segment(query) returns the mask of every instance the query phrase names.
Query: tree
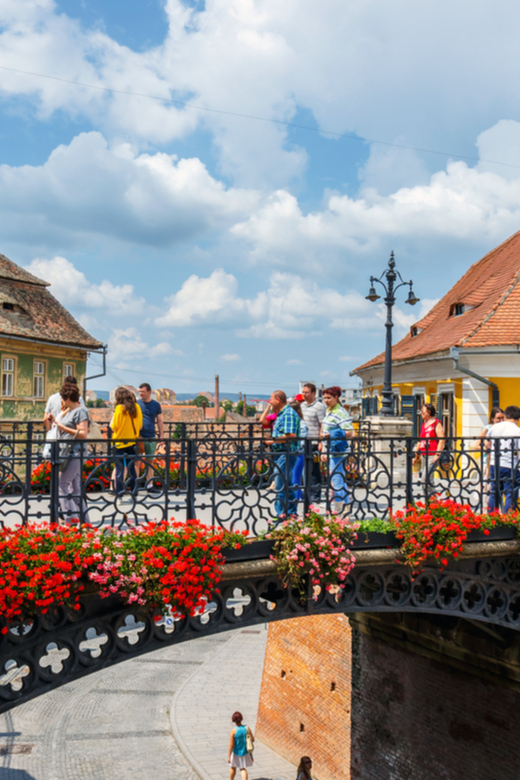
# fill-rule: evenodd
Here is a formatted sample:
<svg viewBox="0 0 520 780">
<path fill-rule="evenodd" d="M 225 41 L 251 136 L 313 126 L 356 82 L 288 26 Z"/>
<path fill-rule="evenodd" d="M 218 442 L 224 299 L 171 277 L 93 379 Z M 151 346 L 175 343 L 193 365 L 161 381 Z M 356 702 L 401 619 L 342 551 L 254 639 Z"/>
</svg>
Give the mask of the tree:
<svg viewBox="0 0 520 780">
<path fill-rule="evenodd" d="M 206 406 L 211 406 L 214 404 L 211 404 L 205 396 L 201 395 L 199 395 L 194 399 L 192 403 L 197 406 L 199 407 Z"/>
<path fill-rule="evenodd" d="M 226 411 L 224 412 L 229 412 L 233 411 L 233 405 L 231 401 L 227 399 L 223 399 L 225 400 L 219 405 Z"/>
<path fill-rule="evenodd" d="M 254 417 L 256 413 L 256 410 L 254 406 L 247 405 L 245 415 L 244 412 L 244 401 L 239 401 L 236 407 L 236 412 L 244 416 L 249 417 Z"/>
</svg>

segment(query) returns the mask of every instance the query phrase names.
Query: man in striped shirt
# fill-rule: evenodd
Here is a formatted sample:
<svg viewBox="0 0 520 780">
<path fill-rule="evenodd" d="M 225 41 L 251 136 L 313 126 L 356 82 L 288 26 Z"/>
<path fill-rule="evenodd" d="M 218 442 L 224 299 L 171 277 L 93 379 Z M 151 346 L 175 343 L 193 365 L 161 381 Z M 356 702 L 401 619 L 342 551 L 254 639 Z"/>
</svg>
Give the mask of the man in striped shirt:
<svg viewBox="0 0 520 780">
<path fill-rule="evenodd" d="M 276 517 L 288 516 L 297 513 L 297 504 L 294 487 L 291 483 L 291 477 L 296 459 L 298 445 L 297 438 L 300 434 L 300 418 L 294 409 L 287 404 L 286 394 L 280 390 L 272 392 L 270 400 L 271 407 L 277 416 L 273 428 L 273 438 L 271 442 L 274 455 L 273 461 L 274 469 L 274 484 L 276 496 L 274 509 Z"/>
</svg>

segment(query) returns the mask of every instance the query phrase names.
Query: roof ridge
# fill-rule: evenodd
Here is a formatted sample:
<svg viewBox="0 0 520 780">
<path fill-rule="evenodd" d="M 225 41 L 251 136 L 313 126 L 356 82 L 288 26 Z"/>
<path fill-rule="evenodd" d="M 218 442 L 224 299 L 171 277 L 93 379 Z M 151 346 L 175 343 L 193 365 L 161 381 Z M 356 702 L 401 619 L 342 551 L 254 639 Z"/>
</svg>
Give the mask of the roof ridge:
<svg viewBox="0 0 520 780">
<path fill-rule="evenodd" d="M 520 268 L 514 275 L 510 284 L 500 299 L 482 319 L 474 327 L 460 342 L 461 347 L 471 338 L 472 338 L 483 325 L 492 318 L 500 306 L 505 302 L 520 280 Z"/>
</svg>

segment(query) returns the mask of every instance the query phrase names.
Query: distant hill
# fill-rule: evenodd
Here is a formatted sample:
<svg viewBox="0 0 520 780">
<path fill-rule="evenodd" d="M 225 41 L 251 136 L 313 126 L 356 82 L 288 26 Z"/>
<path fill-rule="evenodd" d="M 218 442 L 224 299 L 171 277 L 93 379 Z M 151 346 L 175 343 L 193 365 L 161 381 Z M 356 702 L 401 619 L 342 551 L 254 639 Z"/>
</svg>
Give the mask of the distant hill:
<svg viewBox="0 0 520 780">
<path fill-rule="evenodd" d="M 239 398 L 238 393 L 221 392 L 221 400 L 226 398 L 233 402 L 238 402 Z M 191 393 L 177 393 L 176 397 L 178 401 L 186 401 L 195 398 L 197 394 Z M 271 394 L 261 394 L 255 393 L 247 396 L 248 401 L 254 399 L 269 399 Z M 94 390 L 98 398 L 108 401 L 109 399 L 109 391 L 101 390 Z"/>
<path fill-rule="evenodd" d="M 220 397 L 221 401 L 226 398 L 234 402 L 238 402 L 239 398 L 239 394 L 230 392 L 220 391 Z M 189 393 L 177 393 L 176 397 L 178 401 L 184 401 L 195 398 L 197 394 Z M 247 394 L 248 401 L 254 399 L 269 399 L 271 394 L 264 394 L 252 393 L 251 395 Z M 213 392 L 213 389 L 210 390 Z"/>
</svg>

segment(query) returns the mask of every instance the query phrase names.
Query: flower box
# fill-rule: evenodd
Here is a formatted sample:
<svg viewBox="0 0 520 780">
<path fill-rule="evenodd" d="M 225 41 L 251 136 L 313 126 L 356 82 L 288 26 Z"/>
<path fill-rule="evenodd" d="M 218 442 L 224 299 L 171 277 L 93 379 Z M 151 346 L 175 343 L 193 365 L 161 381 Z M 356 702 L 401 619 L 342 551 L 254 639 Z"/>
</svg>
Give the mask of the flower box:
<svg viewBox="0 0 520 780">
<path fill-rule="evenodd" d="M 466 542 L 485 542 L 507 540 L 512 540 L 516 538 L 516 528 L 512 525 L 501 525 L 501 526 L 490 528 L 485 530 L 479 529 L 471 530 L 468 534 Z"/>
<path fill-rule="evenodd" d="M 357 531 L 357 538 L 352 540 L 351 545 L 352 549 L 371 549 L 392 548 L 399 547 L 400 543 L 396 536 L 395 532 L 390 531 L 385 533 L 381 532 L 371 532 Z"/>
<path fill-rule="evenodd" d="M 239 549 L 227 548 L 223 548 L 222 553 L 224 555 L 226 562 L 242 562 L 267 559 L 272 555 L 274 547 L 274 540 L 255 540 L 244 545 Z"/>
</svg>

